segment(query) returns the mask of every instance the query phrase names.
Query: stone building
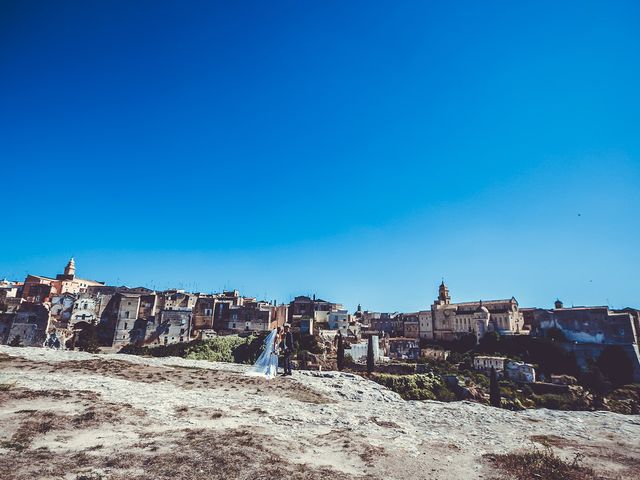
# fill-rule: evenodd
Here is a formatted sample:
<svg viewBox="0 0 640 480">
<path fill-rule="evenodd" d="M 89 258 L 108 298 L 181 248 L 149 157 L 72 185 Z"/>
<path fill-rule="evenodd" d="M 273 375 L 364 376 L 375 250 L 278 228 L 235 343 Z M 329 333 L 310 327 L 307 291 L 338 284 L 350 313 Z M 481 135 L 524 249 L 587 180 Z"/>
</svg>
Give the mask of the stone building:
<svg viewBox="0 0 640 480">
<path fill-rule="evenodd" d="M 413 338 L 394 337 L 392 338 L 385 339 L 388 347 L 388 357 L 395 359 L 411 359 L 415 360 L 419 358 L 420 354 L 420 350 L 418 340 Z"/>
<path fill-rule="evenodd" d="M 619 346 L 624 349 L 633 364 L 635 381 L 640 381 L 640 352 L 638 348 L 638 332 L 640 328 L 640 311 L 629 308 L 618 310 L 611 309 L 606 306 L 598 306 L 588 307 L 582 306 L 566 308 L 561 301 L 557 300 L 553 309 L 530 309 L 527 313 L 527 323 L 532 336 L 541 337 L 561 337 L 564 341 L 559 342 L 566 350 L 574 353 L 579 366 L 585 370 L 588 366 L 589 362 L 598 358 L 605 348 L 612 346 Z"/>
<path fill-rule="evenodd" d="M 294 330 L 312 332 L 319 329 L 328 328 L 329 316 L 331 313 L 343 309 L 342 305 L 316 298 L 314 294 L 312 297 L 304 296 L 297 296 L 290 302 L 288 310 L 288 320 Z"/>
<path fill-rule="evenodd" d="M 434 360 L 447 360 L 450 354 L 450 351 L 437 348 L 428 347 L 426 348 L 421 348 L 420 353 L 421 357 L 424 358 Z"/>
<path fill-rule="evenodd" d="M 24 302 L 16 312 L 12 314 L 12 320 L 8 332 L 5 336 L 6 343 L 10 343 L 14 338 L 19 337 L 23 346 L 42 346 L 47 336 L 50 324 L 50 317 L 48 308 L 41 304 L 28 302 Z"/>
<path fill-rule="evenodd" d="M 198 295 L 193 311 L 193 327 L 194 331 L 205 330 L 214 330 L 214 315 L 217 297 L 214 295 Z"/>
<path fill-rule="evenodd" d="M 395 312 L 391 313 L 381 312 L 372 312 L 366 311 L 362 313 L 362 323 L 367 332 L 375 332 L 381 336 L 385 334 L 391 336 L 402 336 L 404 332 L 404 324 L 401 313 Z"/>
<path fill-rule="evenodd" d="M 168 290 L 158 293 L 158 308 L 161 310 L 193 310 L 197 302 L 198 296 L 197 294 L 188 293 L 183 290 Z"/>
<path fill-rule="evenodd" d="M 514 297 L 510 299 L 457 303 L 452 303 L 448 288 L 443 281 L 439 288 L 439 294 L 437 299 L 431 307 L 431 331 L 425 330 L 421 332 L 424 338 L 432 340 L 453 340 L 469 334 L 474 335 L 478 341 L 487 332 L 497 332 L 501 335 L 508 335 L 521 333 L 524 320 L 517 301 Z M 425 320 L 425 326 L 429 326 L 429 322 Z"/>
<path fill-rule="evenodd" d="M 133 343 L 139 343 L 144 340 L 144 334 L 141 336 L 136 324 L 140 307 L 140 296 L 133 294 L 126 294 L 120 293 L 113 298 L 114 304 L 110 310 L 111 318 L 108 319 L 113 326 L 113 333 L 111 345 L 115 347 L 127 345 Z"/>
<path fill-rule="evenodd" d="M 418 311 L 419 331 L 419 337 L 426 339 L 433 339 L 433 333 L 432 314 L 431 310 L 424 310 L 419 312 Z"/>
<path fill-rule="evenodd" d="M 20 282 L 9 281 L 5 279 L 0 280 L 0 304 L 4 304 L 7 298 L 16 298 L 21 296 L 22 289 L 24 284 Z"/>
<path fill-rule="evenodd" d="M 84 293 L 78 295 L 78 297 L 75 301 L 71 312 L 70 323 L 72 325 L 84 322 L 96 325 L 99 322 L 103 312 L 113 295 L 100 293 L 96 294 Z"/>
<path fill-rule="evenodd" d="M 50 302 L 50 313 L 52 318 L 61 326 L 65 326 L 71 318 L 72 312 L 76 299 L 75 295 L 68 293 L 64 293 L 62 294 L 57 294 L 52 296 Z"/>
<path fill-rule="evenodd" d="M 227 333 L 244 333 L 268 331 L 279 326 L 283 325 L 286 317 L 286 307 L 274 305 L 268 302 L 252 300 L 254 301 L 244 301 L 242 305 L 230 305 L 221 310 L 221 317 L 218 323 L 219 327 L 218 332 Z"/>
<path fill-rule="evenodd" d="M 171 310 L 163 310 L 159 313 L 157 322 L 154 325 L 154 332 L 152 336 L 155 342 L 165 345 L 186 342 L 190 341 L 191 337 L 192 310 L 188 309 L 173 309 Z"/>
<path fill-rule="evenodd" d="M 350 355 L 353 361 L 358 362 L 366 362 L 368 351 L 368 344 L 369 342 L 368 339 L 355 343 L 351 343 L 348 348 L 345 349 L 345 354 Z M 374 364 L 380 361 L 382 357 L 380 348 L 379 347 L 379 339 L 377 335 L 373 335 L 372 337 Z"/>
<path fill-rule="evenodd" d="M 361 335 L 361 328 L 362 326 L 355 315 L 350 315 L 346 309 L 340 309 L 329 313 L 327 323 L 329 330 L 338 330 L 345 336 L 359 338 Z"/>
<path fill-rule="evenodd" d="M 406 338 L 420 338 L 420 330 L 419 313 L 406 313 L 402 314 L 403 328 L 403 336 Z"/>
<path fill-rule="evenodd" d="M 351 316 L 347 310 L 342 309 L 329 313 L 327 322 L 329 330 L 339 330 L 346 331 L 349 327 L 351 320 Z"/>
<path fill-rule="evenodd" d="M 0 312 L 0 344 L 8 344 L 10 340 L 9 336 L 15 313 Z"/>
<path fill-rule="evenodd" d="M 522 362 L 508 361 L 505 367 L 505 376 L 511 380 L 519 382 L 523 382 L 532 383 L 536 382 L 536 374 L 535 369 L 533 365 Z"/>
<path fill-rule="evenodd" d="M 98 329 L 101 345 L 119 347 L 130 344 L 140 344 L 152 342 L 156 324 L 158 298 L 155 292 L 146 294 L 134 293 L 122 289 L 113 295 L 101 294 L 95 297 L 95 307 L 100 314 Z M 87 301 L 87 307 L 91 307 L 92 303 Z"/>
<path fill-rule="evenodd" d="M 473 360 L 474 369 L 489 374 L 492 367 L 499 376 L 503 376 L 506 364 L 508 360 L 506 357 L 494 356 L 476 356 Z"/>
</svg>

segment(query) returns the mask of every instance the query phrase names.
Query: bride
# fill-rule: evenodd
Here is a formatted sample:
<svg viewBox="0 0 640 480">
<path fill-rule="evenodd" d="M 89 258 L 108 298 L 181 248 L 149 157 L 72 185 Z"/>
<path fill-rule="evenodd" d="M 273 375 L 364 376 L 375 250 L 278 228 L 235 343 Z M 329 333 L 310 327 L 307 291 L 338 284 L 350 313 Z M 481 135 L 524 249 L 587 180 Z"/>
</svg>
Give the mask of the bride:
<svg viewBox="0 0 640 480">
<path fill-rule="evenodd" d="M 253 366 L 247 371 L 247 375 L 263 377 L 269 379 L 275 377 L 277 374 L 278 360 L 278 351 L 282 333 L 280 326 L 276 329 L 273 329 L 266 338 L 264 342 L 263 351 Z"/>
</svg>

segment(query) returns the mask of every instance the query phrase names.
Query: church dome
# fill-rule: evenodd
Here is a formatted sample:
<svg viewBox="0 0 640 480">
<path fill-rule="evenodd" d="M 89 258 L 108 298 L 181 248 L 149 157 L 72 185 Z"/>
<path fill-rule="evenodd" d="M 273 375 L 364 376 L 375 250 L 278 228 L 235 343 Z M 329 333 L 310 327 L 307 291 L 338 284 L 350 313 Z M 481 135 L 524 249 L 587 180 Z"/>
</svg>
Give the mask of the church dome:
<svg viewBox="0 0 640 480">
<path fill-rule="evenodd" d="M 481 301 L 478 308 L 477 308 L 476 312 L 482 313 L 489 314 L 489 310 L 482 304 L 482 301 Z"/>
</svg>

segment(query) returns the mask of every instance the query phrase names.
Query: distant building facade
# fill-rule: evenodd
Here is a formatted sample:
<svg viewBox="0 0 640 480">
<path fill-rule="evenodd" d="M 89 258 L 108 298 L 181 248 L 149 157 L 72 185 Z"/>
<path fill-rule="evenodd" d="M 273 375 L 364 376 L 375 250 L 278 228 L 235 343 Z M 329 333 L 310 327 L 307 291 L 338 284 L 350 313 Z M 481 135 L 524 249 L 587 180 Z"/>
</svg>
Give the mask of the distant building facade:
<svg viewBox="0 0 640 480">
<path fill-rule="evenodd" d="M 638 333 L 640 329 L 640 310 L 628 308 L 619 310 L 610 309 L 606 306 L 580 307 L 565 307 L 561 301 L 557 300 L 553 309 L 530 309 L 527 313 L 527 324 L 532 336 L 545 337 L 560 336 L 563 341 L 559 342 L 565 349 L 574 353 L 579 366 L 583 369 L 588 368 L 589 361 L 597 359 L 606 348 L 612 346 L 618 346 L 623 349 L 631 361 L 634 369 L 634 381 L 640 382 L 640 352 L 638 346 Z"/>
<path fill-rule="evenodd" d="M 424 328 L 421 332 L 421 337 L 430 340 L 453 340 L 466 335 L 474 335 L 478 341 L 487 332 L 497 332 L 502 335 L 508 335 L 522 333 L 524 319 L 519 307 L 518 303 L 514 297 L 510 299 L 459 303 L 452 303 L 448 288 L 443 281 L 439 288 L 439 294 L 437 299 L 431 307 L 431 321 L 423 314 L 423 322 Z"/>
</svg>

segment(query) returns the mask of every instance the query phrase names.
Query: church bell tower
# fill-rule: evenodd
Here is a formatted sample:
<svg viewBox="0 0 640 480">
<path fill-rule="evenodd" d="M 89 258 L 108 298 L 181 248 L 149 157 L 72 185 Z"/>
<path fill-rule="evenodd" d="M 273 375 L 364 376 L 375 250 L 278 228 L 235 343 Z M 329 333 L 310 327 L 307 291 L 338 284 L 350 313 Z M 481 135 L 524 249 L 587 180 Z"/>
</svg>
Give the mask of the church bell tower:
<svg viewBox="0 0 640 480">
<path fill-rule="evenodd" d="M 75 262 L 73 257 L 71 257 L 69 261 L 64 270 L 64 275 L 69 276 L 74 276 L 75 274 Z"/>
<path fill-rule="evenodd" d="M 443 280 L 440 286 L 439 287 L 439 291 L 438 300 L 441 305 L 449 305 L 451 302 L 451 298 L 449 294 L 449 290 Z"/>
</svg>

